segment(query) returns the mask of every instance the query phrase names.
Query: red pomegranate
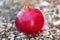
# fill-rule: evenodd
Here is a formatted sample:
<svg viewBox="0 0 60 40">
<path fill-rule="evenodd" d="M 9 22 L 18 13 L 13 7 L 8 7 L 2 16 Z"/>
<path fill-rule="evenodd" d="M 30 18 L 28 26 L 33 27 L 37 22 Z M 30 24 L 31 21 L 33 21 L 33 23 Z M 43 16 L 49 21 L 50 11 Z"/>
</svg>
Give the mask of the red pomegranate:
<svg viewBox="0 0 60 40">
<path fill-rule="evenodd" d="M 26 8 L 24 9 L 17 14 L 15 18 L 15 24 L 17 28 L 19 31 L 27 34 L 31 34 L 36 33 L 41 30 L 44 24 L 44 19 L 43 15 L 41 11 L 35 8 Z"/>
</svg>

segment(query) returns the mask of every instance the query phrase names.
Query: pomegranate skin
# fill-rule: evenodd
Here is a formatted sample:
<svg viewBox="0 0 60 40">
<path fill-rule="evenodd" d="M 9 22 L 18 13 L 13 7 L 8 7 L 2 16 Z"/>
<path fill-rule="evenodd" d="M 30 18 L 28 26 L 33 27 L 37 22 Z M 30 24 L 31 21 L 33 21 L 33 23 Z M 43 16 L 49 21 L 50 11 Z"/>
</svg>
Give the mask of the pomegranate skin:
<svg viewBox="0 0 60 40">
<path fill-rule="evenodd" d="M 41 11 L 35 8 L 29 8 L 28 10 L 24 10 L 24 9 L 17 14 L 15 18 L 15 23 L 16 27 L 19 31 L 27 34 L 31 34 L 36 33 L 41 30 L 44 24 L 44 19 L 43 15 Z"/>
</svg>

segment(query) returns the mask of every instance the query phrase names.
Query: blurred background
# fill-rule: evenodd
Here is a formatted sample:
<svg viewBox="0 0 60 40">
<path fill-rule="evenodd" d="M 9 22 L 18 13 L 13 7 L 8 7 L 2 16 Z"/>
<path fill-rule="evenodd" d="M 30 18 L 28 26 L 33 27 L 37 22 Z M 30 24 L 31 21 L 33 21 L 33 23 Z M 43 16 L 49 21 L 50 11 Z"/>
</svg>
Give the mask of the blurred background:
<svg viewBox="0 0 60 40">
<path fill-rule="evenodd" d="M 60 40 L 60 0 L 27 0 L 27 5 L 28 3 L 30 7 L 33 7 L 38 9 L 42 11 L 45 19 L 45 22 L 43 27 L 42 30 L 37 33 L 35 37 L 34 37 L 31 35 L 25 35 L 25 34 L 20 32 L 16 29 L 14 21 L 16 21 L 14 19 L 17 13 L 22 10 L 25 4 L 23 3 L 26 1 L 22 0 L 0 0 L 0 40 Z M 30 36 L 30 37 L 29 38 L 29 36 Z"/>
</svg>

